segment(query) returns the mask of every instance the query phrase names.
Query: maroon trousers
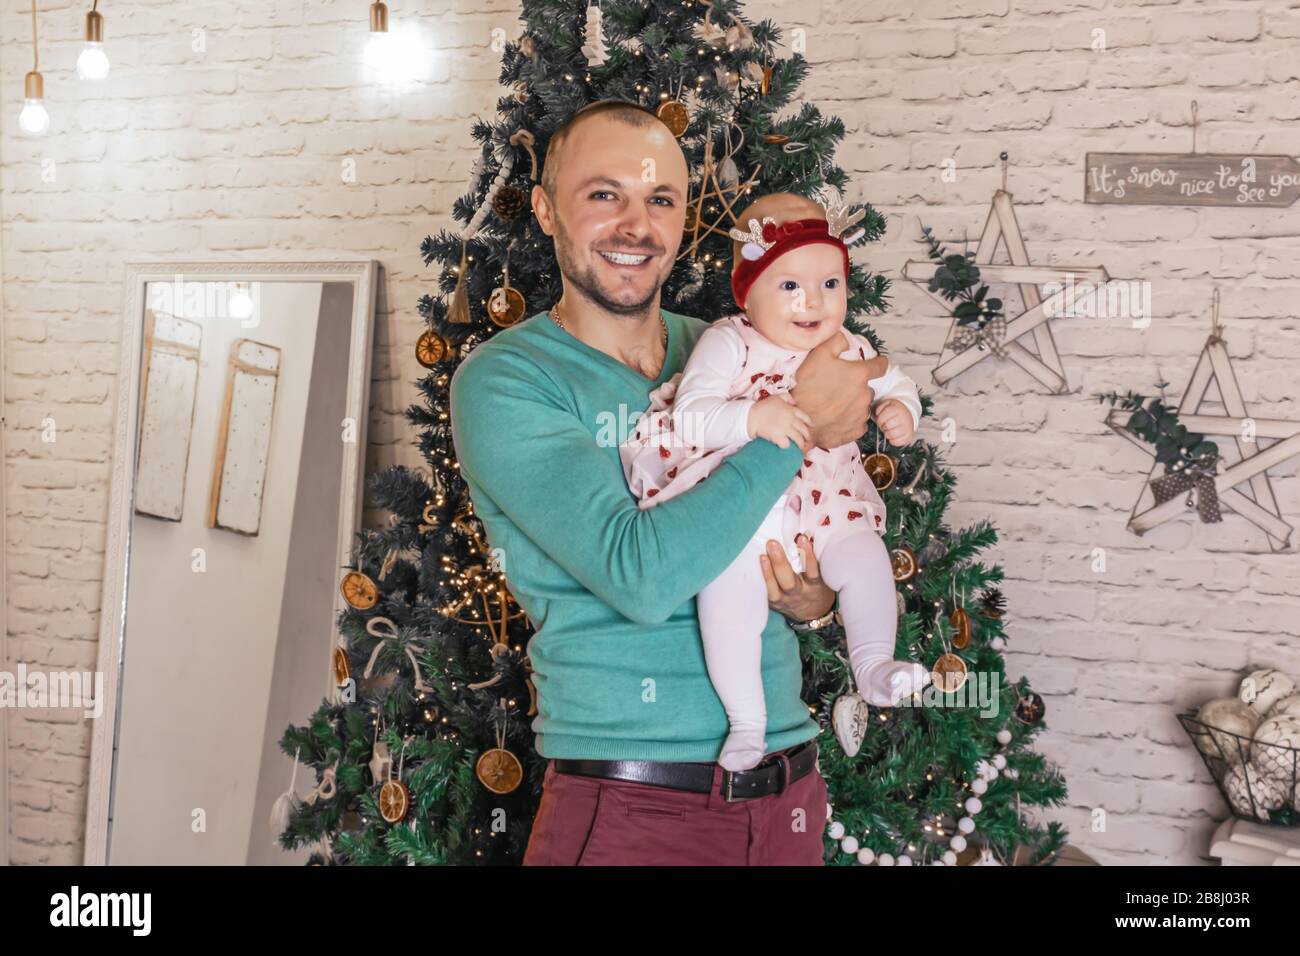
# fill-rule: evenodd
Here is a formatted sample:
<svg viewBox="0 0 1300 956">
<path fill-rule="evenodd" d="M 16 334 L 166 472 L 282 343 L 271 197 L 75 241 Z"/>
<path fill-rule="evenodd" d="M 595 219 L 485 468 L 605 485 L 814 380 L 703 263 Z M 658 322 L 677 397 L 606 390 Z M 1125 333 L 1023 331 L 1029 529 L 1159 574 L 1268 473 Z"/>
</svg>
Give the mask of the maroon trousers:
<svg viewBox="0 0 1300 956">
<path fill-rule="evenodd" d="M 682 865 L 744 866 L 749 865 L 824 865 L 823 832 L 826 824 L 827 786 L 816 768 L 789 785 L 784 792 L 727 803 L 720 791 L 724 770 L 715 763 L 712 792 L 699 793 L 624 781 L 557 773 L 552 759 L 545 770 L 542 797 L 523 861 L 524 865 L 629 865 L 633 866 Z"/>
</svg>

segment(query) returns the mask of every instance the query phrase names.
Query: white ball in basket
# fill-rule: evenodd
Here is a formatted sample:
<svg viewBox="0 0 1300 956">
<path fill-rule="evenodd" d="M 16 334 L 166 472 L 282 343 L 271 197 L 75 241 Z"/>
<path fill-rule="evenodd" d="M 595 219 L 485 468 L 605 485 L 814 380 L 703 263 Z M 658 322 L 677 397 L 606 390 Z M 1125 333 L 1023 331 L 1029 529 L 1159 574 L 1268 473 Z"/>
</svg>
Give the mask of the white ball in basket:
<svg viewBox="0 0 1300 956">
<path fill-rule="evenodd" d="M 1240 763 L 1243 758 L 1248 755 L 1249 743 L 1260 720 L 1259 715 L 1247 704 L 1235 697 L 1212 699 L 1200 708 L 1197 718 L 1210 732 L 1195 735 L 1196 746 L 1206 755 L 1213 758 L 1225 758 L 1229 764 Z"/>
<path fill-rule="evenodd" d="M 1286 795 L 1282 785 L 1276 780 L 1259 773 L 1252 764 L 1247 763 L 1234 766 L 1224 778 L 1224 789 L 1235 813 L 1247 817 L 1253 816 L 1268 823 L 1269 819 L 1267 811 L 1278 809 L 1284 804 Z"/>
<path fill-rule="evenodd" d="M 1269 668 L 1253 671 L 1242 680 L 1238 695 L 1241 700 L 1248 704 L 1261 716 L 1268 714 L 1273 705 L 1283 698 L 1295 693 L 1296 689 L 1294 682 L 1285 674 L 1278 670 Z"/>
<path fill-rule="evenodd" d="M 1261 773 L 1285 782 L 1287 788 L 1291 786 L 1293 773 L 1300 774 L 1300 718 L 1285 715 L 1266 719 L 1255 730 L 1251 761 Z"/>
<path fill-rule="evenodd" d="M 1288 715 L 1300 718 L 1300 694 L 1293 694 L 1278 701 L 1270 710 L 1266 716 L 1273 717 Z"/>
</svg>

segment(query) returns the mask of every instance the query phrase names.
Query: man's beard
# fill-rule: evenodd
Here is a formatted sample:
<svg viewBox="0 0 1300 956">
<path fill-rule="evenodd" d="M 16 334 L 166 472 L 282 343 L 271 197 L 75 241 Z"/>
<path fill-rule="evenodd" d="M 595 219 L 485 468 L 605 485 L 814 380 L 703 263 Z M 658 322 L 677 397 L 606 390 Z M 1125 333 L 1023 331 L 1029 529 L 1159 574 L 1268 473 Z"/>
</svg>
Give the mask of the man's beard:
<svg viewBox="0 0 1300 956">
<path fill-rule="evenodd" d="M 555 239 L 555 253 L 562 276 L 570 282 L 578 292 L 608 312 L 621 315 L 636 315 L 646 313 L 660 291 L 667 277 L 662 275 L 657 276 L 656 281 L 642 301 L 629 304 L 610 298 L 605 292 L 595 274 L 594 265 L 583 270 L 579 266 L 568 234 L 557 219 Z"/>
</svg>

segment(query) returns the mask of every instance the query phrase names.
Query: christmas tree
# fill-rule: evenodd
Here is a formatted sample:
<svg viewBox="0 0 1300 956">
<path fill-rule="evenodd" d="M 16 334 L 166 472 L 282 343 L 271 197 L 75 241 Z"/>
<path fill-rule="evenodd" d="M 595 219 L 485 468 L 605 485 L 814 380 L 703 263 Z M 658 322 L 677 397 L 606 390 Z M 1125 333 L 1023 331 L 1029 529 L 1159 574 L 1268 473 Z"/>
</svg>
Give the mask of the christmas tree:
<svg viewBox="0 0 1300 956">
<path fill-rule="evenodd" d="M 550 242 L 527 207 L 549 136 L 571 113 L 596 100 L 616 97 L 653 108 L 677 136 L 692 170 L 690 206 L 677 266 L 662 292 L 663 309 L 708 320 L 736 311 L 729 283 L 733 216 L 763 192 L 846 193 L 848 178 L 832 159 L 845 127 L 810 104 L 787 110 L 808 70 L 798 34 L 786 39 L 774 22 L 748 23 L 736 2 L 604 2 L 600 8 L 566 0 L 522 0 L 523 34 L 503 49 L 496 119 L 472 125 L 478 151 L 467 193 L 452 205 L 458 228 L 444 229 L 422 243 L 424 262 L 441 264 L 439 294 L 419 301 L 428 328 L 418 343 L 421 403 L 407 410 L 429 471 L 391 467 L 368 478 L 371 500 L 392 514 L 389 526 L 359 532 L 354 560 L 341 582 L 350 606 L 340 617 L 335 667 L 341 690 L 303 725 L 287 728 L 280 747 L 315 772 L 316 788 L 305 802 L 282 798 L 284 848 L 315 844 L 313 864 L 513 864 L 522 860 L 545 769 L 529 725 L 537 710 L 527 654 L 532 626 L 514 599 L 457 469 L 450 425 L 449 384 L 459 362 L 491 335 L 557 302 L 563 289 Z M 1042 703 L 1023 680 L 1011 686 L 1004 678 L 1001 569 L 975 560 L 998 539 L 989 522 L 953 531 L 943 521 L 956 483 L 935 445 L 918 439 L 905 448 L 891 448 L 872 424 L 861 445 L 880 467 L 900 614 L 896 657 L 921 661 L 958 693 L 937 694 L 937 706 L 869 707 L 853 693 L 839 624 L 800 635 L 806 704 L 822 726 L 820 766 L 834 807 L 826 828 L 827 863 L 959 862 L 986 846 L 985 859 L 1048 861 L 1065 841 L 1059 825 L 1039 826 L 1022 813 L 1023 805 L 1061 804 L 1064 781 L 1030 747 L 1042 718 Z M 865 320 L 886 310 L 889 282 L 855 264 L 849 278 L 849 327 L 887 350 Z M 878 240 L 886 227 L 880 213 L 865 205 L 863 243 Z M 963 694 L 979 684 L 989 699 Z"/>
</svg>

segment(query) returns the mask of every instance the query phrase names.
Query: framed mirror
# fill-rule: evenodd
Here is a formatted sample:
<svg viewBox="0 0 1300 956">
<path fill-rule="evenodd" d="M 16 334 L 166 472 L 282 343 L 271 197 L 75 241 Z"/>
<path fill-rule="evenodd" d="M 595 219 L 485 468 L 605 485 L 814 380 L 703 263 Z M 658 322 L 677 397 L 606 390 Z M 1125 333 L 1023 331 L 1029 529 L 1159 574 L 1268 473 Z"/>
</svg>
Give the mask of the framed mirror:
<svg viewBox="0 0 1300 956">
<path fill-rule="evenodd" d="M 360 519 L 378 263 L 366 258 L 312 260 L 196 261 L 138 260 L 127 262 L 98 659 L 103 681 L 102 712 L 93 725 L 84 862 L 88 864 L 293 864 L 307 858 L 279 850 L 269 826 L 274 800 L 288 788 L 292 762 L 277 747 L 284 728 L 336 694 L 331 669 L 342 569 L 348 563 Z"/>
</svg>

